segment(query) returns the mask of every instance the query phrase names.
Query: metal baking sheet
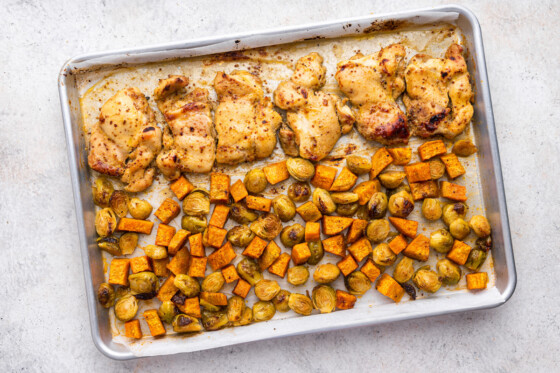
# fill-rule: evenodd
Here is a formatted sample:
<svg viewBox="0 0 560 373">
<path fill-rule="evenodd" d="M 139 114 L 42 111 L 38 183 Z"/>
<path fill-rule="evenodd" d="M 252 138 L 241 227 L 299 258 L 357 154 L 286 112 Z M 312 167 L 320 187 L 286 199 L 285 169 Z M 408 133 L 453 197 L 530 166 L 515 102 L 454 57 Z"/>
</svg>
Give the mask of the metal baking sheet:
<svg viewBox="0 0 560 373">
<path fill-rule="evenodd" d="M 516 278 L 499 157 L 479 24 L 471 12 L 458 5 L 391 14 L 362 17 L 311 25 L 132 49 L 79 56 L 72 59 L 63 66 L 59 78 L 59 88 L 77 216 L 93 340 L 101 352 L 114 359 L 120 359 L 194 351 L 270 338 L 380 323 L 497 306 L 506 302 L 515 289 Z M 114 315 L 98 305 L 94 294 L 98 284 L 105 281 L 105 273 L 110 256 L 103 256 L 95 242 L 94 218 L 95 210 L 91 195 L 91 178 L 95 176 L 87 166 L 87 145 L 88 129 L 97 118 L 100 105 L 118 90 L 132 84 L 149 96 L 160 79 L 170 74 L 185 74 L 200 86 L 209 86 L 217 70 L 249 69 L 263 75 L 269 95 L 280 80 L 289 77 L 291 64 L 301 56 L 316 50 L 324 57 L 328 72 L 326 90 L 338 93 L 333 76 L 336 62 L 350 57 L 358 51 L 365 54 L 372 53 L 395 41 L 404 42 L 409 57 L 420 51 L 439 56 L 452 41 L 459 41 L 468 48 L 467 60 L 475 85 L 475 113 L 472 126 L 461 136 L 471 138 L 479 148 L 479 154 L 464 161 L 470 205 L 479 209 L 471 212 L 485 212 L 493 226 L 493 259 L 486 262 L 483 269 L 489 272 L 491 280 L 487 291 L 473 293 L 465 290 L 464 280 L 456 287 L 443 289 L 434 295 L 415 301 L 406 301 L 396 304 L 371 290 L 359 300 L 353 310 L 301 317 L 292 313 L 278 314 L 271 321 L 190 336 L 169 335 L 162 339 L 145 338 L 139 341 L 131 341 L 123 336 L 121 323 L 115 322 Z M 354 153 L 366 154 L 379 145 L 365 141 L 354 132 L 340 139 L 328 162 L 337 164 L 351 146 Z M 140 196 L 150 200 L 155 207 L 170 192 L 161 176 L 149 191 Z M 224 169 L 234 180 L 257 163 Z M 208 188 L 208 177 L 188 175 L 192 182 Z M 259 162 L 263 164 L 281 159 L 285 156 L 278 148 L 270 159 Z M 300 287 L 296 288 L 280 280 L 282 287 L 295 292 L 306 292 Z M 266 191 L 270 196 L 282 190 L 283 184 Z M 143 237 L 140 246 L 150 243 L 150 237 Z M 235 51 L 231 53 L 227 59 L 215 54 Z M 440 227 L 436 224 L 422 226 L 430 230 Z M 412 139 L 411 146 L 416 149 L 419 141 Z M 141 302 L 143 307 L 150 308 L 150 302 Z M 324 260 L 334 262 L 327 254 Z"/>
</svg>

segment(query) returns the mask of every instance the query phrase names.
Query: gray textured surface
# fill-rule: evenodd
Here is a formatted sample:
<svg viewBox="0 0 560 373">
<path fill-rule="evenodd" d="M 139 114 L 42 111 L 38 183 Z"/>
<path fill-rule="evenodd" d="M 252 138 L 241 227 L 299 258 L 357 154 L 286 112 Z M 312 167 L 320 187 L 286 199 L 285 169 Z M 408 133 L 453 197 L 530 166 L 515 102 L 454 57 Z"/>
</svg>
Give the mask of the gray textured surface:
<svg viewBox="0 0 560 373">
<path fill-rule="evenodd" d="M 213 1 L 188 2 L 168 1 L 154 7 L 154 2 L 84 1 L 1 1 L 0 94 L 0 231 L 2 255 L 0 315 L 0 371 L 154 371 L 205 370 L 252 371 L 262 368 L 272 371 L 388 370 L 485 371 L 555 371 L 560 360 L 560 289 L 557 278 L 560 255 L 560 199 L 555 178 L 560 174 L 559 136 L 560 106 L 559 3 L 554 1 L 532 2 L 517 0 L 503 3 L 478 1 L 466 4 L 478 15 L 483 31 L 519 279 L 516 293 L 507 304 L 497 309 L 328 333 L 295 337 L 185 355 L 116 362 L 102 356 L 91 342 L 72 196 L 56 84 L 57 71 L 66 59 L 79 53 L 141 45 L 204 36 L 436 5 L 446 2 L 362 1 L 340 1 L 308 2 L 283 0 L 268 3 Z"/>
</svg>

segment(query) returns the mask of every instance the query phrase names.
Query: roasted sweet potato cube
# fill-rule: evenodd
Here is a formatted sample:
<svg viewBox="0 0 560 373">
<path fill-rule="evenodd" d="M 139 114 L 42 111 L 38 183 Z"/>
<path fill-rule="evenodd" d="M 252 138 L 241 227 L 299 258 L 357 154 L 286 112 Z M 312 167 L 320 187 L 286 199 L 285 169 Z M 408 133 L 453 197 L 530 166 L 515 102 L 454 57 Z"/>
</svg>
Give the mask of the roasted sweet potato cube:
<svg viewBox="0 0 560 373">
<path fill-rule="evenodd" d="M 467 199 L 466 191 L 467 191 L 466 187 L 448 182 L 442 181 L 440 185 L 441 196 L 455 201 L 465 202 Z"/>
<path fill-rule="evenodd" d="M 192 277 L 198 277 L 202 278 L 205 277 L 206 266 L 207 262 L 207 258 L 205 257 L 197 257 L 191 256 L 190 266 L 188 271 L 188 275 Z"/>
<path fill-rule="evenodd" d="M 230 189 L 230 193 L 232 197 L 235 202 L 238 202 L 248 196 L 248 192 L 244 184 L 241 180 L 237 180 L 234 184 L 231 185 Z"/>
<path fill-rule="evenodd" d="M 130 259 L 130 267 L 133 274 L 146 271 L 153 271 L 152 267 L 151 262 L 149 257 L 145 256 L 138 256 L 140 257 L 135 257 Z"/>
<path fill-rule="evenodd" d="M 467 289 L 472 290 L 479 290 L 486 289 L 488 281 L 488 276 L 486 272 L 478 272 L 476 273 L 471 273 L 466 275 L 467 287 Z"/>
<path fill-rule="evenodd" d="M 372 252 L 372 246 L 369 240 L 365 236 L 359 240 L 348 247 L 348 251 L 350 252 L 357 262 L 359 262 L 362 260 Z"/>
<path fill-rule="evenodd" d="M 288 268 L 291 257 L 290 255 L 286 253 L 282 253 L 276 260 L 268 269 L 269 273 L 274 274 L 280 277 L 284 278 Z"/>
<path fill-rule="evenodd" d="M 224 267 L 230 263 L 237 256 L 230 242 L 228 241 L 219 249 L 214 252 L 208 256 L 208 261 L 213 271 L 216 271 Z"/>
<path fill-rule="evenodd" d="M 442 156 L 440 158 L 444 164 L 448 175 L 452 179 L 453 179 L 466 173 L 464 168 L 458 158 L 454 153 L 450 153 Z"/>
<path fill-rule="evenodd" d="M 197 318 L 201 318 L 201 312 L 199 298 L 197 297 L 193 297 L 195 298 L 186 298 L 183 304 L 181 304 L 175 303 L 176 307 L 180 310 L 180 312 L 193 317 Z"/>
<path fill-rule="evenodd" d="M 345 257 L 336 264 L 345 277 L 358 268 L 358 265 L 352 256 L 353 255 L 348 255 Z"/>
<path fill-rule="evenodd" d="M 409 183 L 410 188 L 412 196 L 414 201 L 421 200 L 425 198 L 437 198 L 439 196 L 437 182 L 434 180 L 429 180 L 429 181 L 414 183 Z"/>
<path fill-rule="evenodd" d="M 388 219 L 399 232 L 411 238 L 415 238 L 417 234 L 418 222 L 411 220 L 393 217 L 389 217 Z"/>
<path fill-rule="evenodd" d="M 296 212 L 301 216 L 304 221 L 309 222 L 314 222 L 318 220 L 323 216 L 317 207 L 312 201 L 309 201 L 304 204 L 296 208 Z"/>
<path fill-rule="evenodd" d="M 214 226 L 222 229 L 227 221 L 230 210 L 230 207 L 229 207 L 225 205 L 216 205 L 212 214 L 211 218 L 209 222 L 209 225 Z"/>
<path fill-rule="evenodd" d="M 109 277 L 108 283 L 116 285 L 128 286 L 128 279 L 130 264 L 130 259 L 126 258 L 113 258 L 110 264 Z"/>
<path fill-rule="evenodd" d="M 232 292 L 233 292 L 233 294 L 237 295 L 245 299 L 251 289 L 251 285 L 247 282 L 244 280 L 240 278 Z"/>
<path fill-rule="evenodd" d="M 408 165 L 404 167 L 408 182 L 411 183 L 426 181 L 431 180 L 431 176 L 429 163 L 425 162 L 419 162 L 414 164 Z"/>
<path fill-rule="evenodd" d="M 295 265 L 305 264 L 310 257 L 311 253 L 307 243 L 303 242 L 304 243 L 296 244 L 292 249 L 292 253 L 291 258 Z"/>
<path fill-rule="evenodd" d="M 337 178 L 336 178 L 331 186 L 330 191 L 335 192 L 341 192 L 350 190 L 355 184 L 358 178 L 359 177 L 354 174 L 345 166 L 341 171 Z"/>
<path fill-rule="evenodd" d="M 305 241 L 308 242 L 316 241 L 320 240 L 320 232 L 321 226 L 319 222 L 307 222 L 305 226 Z"/>
<path fill-rule="evenodd" d="M 183 229 L 179 229 L 174 235 L 169 243 L 168 248 L 168 254 L 171 255 L 175 255 L 179 249 L 181 249 L 184 245 L 190 233 L 189 231 Z"/>
<path fill-rule="evenodd" d="M 259 211 L 268 212 L 270 211 L 272 200 L 262 197 L 250 195 L 246 197 L 246 204 L 247 208 Z"/>
<path fill-rule="evenodd" d="M 353 219 L 349 217 L 331 216 L 323 216 L 323 233 L 327 235 L 336 235 L 340 233 L 350 226 L 353 222 Z"/>
<path fill-rule="evenodd" d="M 171 260 L 167 266 L 167 267 L 174 275 L 183 274 L 187 274 L 189 269 L 190 259 L 190 254 L 187 248 L 185 247 L 180 249 L 176 254 Z"/>
<path fill-rule="evenodd" d="M 344 241 L 344 237 L 341 235 L 337 235 L 328 238 L 322 241 L 323 248 L 325 252 L 328 252 L 335 255 L 343 257 L 346 255 L 346 246 Z"/>
<path fill-rule="evenodd" d="M 210 176 L 210 203 L 229 203 L 230 183 L 230 179 L 229 175 L 217 172 L 212 172 Z"/>
<path fill-rule="evenodd" d="M 230 283 L 235 281 L 239 279 L 239 276 L 235 267 L 232 263 L 222 268 L 222 275 L 224 276 L 226 283 Z"/>
<path fill-rule="evenodd" d="M 151 260 L 154 274 L 159 277 L 166 277 L 170 274 L 167 268 L 167 264 L 169 263 L 169 258 L 165 258 L 161 259 L 153 259 Z"/>
<path fill-rule="evenodd" d="M 138 319 L 134 319 L 125 323 L 125 336 L 128 338 L 140 339 L 143 336 L 142 333 L 139 320 Z"/>
<path fill-rule="evenodd" d="M 372 260 L 373 259 L 368 259 L 364 264 L 360 270 L 363 273 L 369 278 L 371 282 L 374 282 L 381 273 L 380 269 L 376 266 Z"/>
<path fill-rule="evenodd" d="M 370 179 L 375 179 L 379 174 L 384 169 L 393 162 L 393 158 L 384 146 L 383 147 L 378 149 L 372 158 L 372 168 L 370 172 Z"/>
<path fill-rule="evenodd" d="M 208 231 L 208 242 L 209 246 L 216 248 L 220 248 L 222 245 L 227 234 L 227 231 L 228 230 L 211 225 L 207 227 Z"/>
<path fill-rule="evenodd" d="M 466 262 L 472 248 L 468 245 L 461 241 L 455 240 L 451 250 L 447 253 L 447 258 L 460 265 L 464 265 Z"/>
<path fill-rule="evenodd" d="M 429 244 L 429 240 L 425 235 L 419 234 L 414 240 L 410 242 L 403 252 L 404 255 L 413 259 L 420 261 L 428 261 L 430 249 Z"/>
<path fill-rule="evenodd" d="M 158 336 L 163 335 L 167 332 L 158 314 L 156 309 L 152 309 L 144 311 L 143 315 L 149 328 L 151 335 L 155 337 Z"/>
<path fill-rule="evenodd" d="M 267 180 L 269 184 L 274 185 L 282 181 L 287 180 L 290 176 L 287 168 L 286 161 L 276 163 L 263 167 L 263 171 Z"/>
<path fill-rule="evenodd" d="M 388 244 L 391 250 L 397 255 L 405 249 L 408 245 L 406 238 L 401 234 L 392 239 Z"/>
<path fill-rule="evenodd" d="M 195 189 L 193 185 L 183 176 L 181 176 L 181 177 L 172 183 L 171 182 L 170 188 L 175 195 L 179 200 L 183 200 L 191 191 Z"/>
<path fill-rule="evenodd" d="M 347 234 L 346 241 L 346 242 L 351 244 L 352 243 L 356 242 L 360 237 L 362 237 L 367 226 L 368 222 L 367 220 L 358 219 L 354 219 Z"/>
<path fill-rule="evenodd" d="M 170 198 L 166 198 L 159 207 L 154 214 L 157 218 L 161 220 L 165 224 L 167 224 L 173 220 L 178 215 L 180 211 L 180 207 L 177 202 Z"/>
<path fill-rule="evenodd" d="M 427 141 L 418 147 L 418 153 L 422 161 L 425 161 L 437 156 L 445 154 L 447 151 L 445 144 L 442 140 L 435 140 L 431 141 Z"/>
<path fill-rule="evenodd" d="M 176 294 L 179 289 L 174 285 L 175 276 L 171 275 L 170 275 L 161 286 L 157 294 L 157 298 L 162 302 L 169 301 Z"/>
<path fill-rule="evenodd" d="M 381 191 L 381 185 L 378 179 L 374 179 L 376 180 L 365 181 L 359 184 L 354 188 L 353 192 L 358 194 L 359 199 L 358 201 L 359 205 L 363 205 L 367 204 L 374 193 Z"/>
<path fill-rule="evenodd" d="M 227 304 L 227 298 L 225 294 L 221 293 L 204 292 L 200 292 L 200 299 L 205 301 L 213 305 L 218 306 L 226 306 Z"/>
<path fill-rule="evenodd" d="M 281 249 L 274 241 L 270 241 L 259 258 L 258 261 L 261 271 L 268 269 L 276 260 L 281 254 Z"/>
<path fill-rule="evenodd" d="M 377 283 L 376 288 L 380 293 L 392 299 L 394 302 L 399 303 L 401 299 L 405 292 L 401 285 L 396 281 L 389 275 L 385 273 L 381 277 Z"/>
<path fill-rule="evenodd" d="M 336 168 L 322 165 L 317 165 L 316 168 L 315 174 L 310 183 L 317 188 L 321 188 L 329 191 L 335 179 L 336 175 L 338 171 Z"/>
<path fill-rule="evenodd" d="M 165 246 L 167 247 L 175 234 L 176 230 L 177 229 L 173 227 L 162 223 L 158 225 L 158 229 L 156 235 L 155 243 L 156 245 Z"/>
<path fill-rule="evenodd" d="M 264 240 L 257 236 L 255 236 L 255 237 L 249 244 L 245 249 L 242 254 L 249 257 L 256 259 L 260 257 L 267 246 L 268 242 Z"/>
<path fill-rule="evenodd" d="M 140 233 L 145 234 L 151 234 L 154 223 L 150 221 L 128 218 L 121 218 L 117 225 L 117 231 L 124 231 Z"/>
<path fill-rule="evenodd" d="M 203 238 L 202 233 L 199 233 L 188 237 L 191 255 L 195 257 L 204 257 L 206 256 L 205 249 L 203 243 Z"/>
<path fill-rule="evenodd" d="M 336 290 L 336 308 L 337 308 L 341 310 L 346 310 L 351 309 L 354 307 L 356 300 L 357 302 L 357 297 L 347 292 L 340 290 Z"/>
<path fill-rule="evenodd" d="M 411 159 L 412 153 L 412 149 L 408 147 L 406 148 L 388 148 L 387 150 L 393 158 L 393 162 L 391 162 L 395 165 L 405 165 L 409 163 Z"/>
</svg>

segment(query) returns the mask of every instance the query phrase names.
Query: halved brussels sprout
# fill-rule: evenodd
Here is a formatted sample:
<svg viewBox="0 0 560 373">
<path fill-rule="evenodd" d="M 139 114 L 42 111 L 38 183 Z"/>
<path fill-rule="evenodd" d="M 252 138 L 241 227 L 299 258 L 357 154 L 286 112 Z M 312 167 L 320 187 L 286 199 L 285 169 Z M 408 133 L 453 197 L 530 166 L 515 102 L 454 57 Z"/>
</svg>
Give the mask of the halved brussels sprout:
<svg viewBox="0 0 560 373">
<path fill-rule="evenodd" d="M 211 303 L 201 298 L 199 301 L 201 307 L 202 307 L 206 310 L 212 312 L 217 312 L 222 310 L 223 309 L 219 306 L 214 305 Z"/>
<path fill-rule="evenodd" d="M 282 244 L 286 247 L 292 247 L 302 242 L 304 238 L 305 228 L 299 223 L 292 224 L 294 225 L 284 227 L 281 232 L 280 237 Z"/>
<path fill-rule="evenodd" d="M 250 228 L 256 235 L 265 240 L 271 241 L 277 236 L 279 235 L 282 229 L 282 225 L 281 221 L 277 215 L 271 213 L 267 213 L 262 215 L 255 221 L 250 225 Z"/>
<path fill-rule="evenodd" d="M 390 189 L 394 189 L 400 186 L 406 176 L 406 173 L 401 171 L 390 171 L 379 174 L 378 177 L 381 183 L 385 188 Z"/>
<path fill-rule="evenodd" d="M 158 315 L 162 321 L 166 323 L 171 324 L 176 315 L 175 304 L 171 301 L 163 301 L 158 310 Z"/>
<path fill-rule="evenodd" d="M 104 308 L 108 308 L 112 307 L 115 303 L 116 295 L 113 286 L 107 283 L 101 283 L 99 286 L 97 293 L 97 297 L 99 302 Z"/>
<path fill-rule="evenodd" d="M 253 320 L 257 322 L 266 321 L 272 319 L 276 312 L 276 310 L 273 303 L 269 301 L 259 301 L 254 304 L 252 308 L 253 314 Z"/>
<path fill-rule="evenodd" d="M 147 219 L 150 215 L 153 209 L 150 203 L 144 200 L 137 198 L 131 198 L 128 203 L 128 210 L 130 214 L 133 218 L 143 220 Z"/>
<path fill-rule="evenodd" d="M 205 308 L 201 313 L 202 319 L 202 325 L 205 330 L 212 331 L 221 329 L 225 327 L 229 322 L 226 311 L 222 310 L 215 311 L 211 311 Z"/>
<path fill-rule="evenodd" d="M 461 218 L 457 218 L 459 219 L 456 219 L 452 222 L 451 223 L 449 227 L 449 231 L 453 237 L 457 239 L 462 240 L 466 237 L 467 237 L 470 232 L 470 229 L 468 223 Z"/>
<path fill-rule="evenodd" d="M 254 239 L 255 235 L 248 226 L 244 225 L 235 226 L 228 231 L 227 235 L 227 239 L 233 246 L 242 247 L 247 247 L 252 240 Z"/>
<path fill-rule="evenodd" d="M 233 296 L 228 299 L 227 310 L 227 314 L 229 322 L 239 322 L 242 318 L 243 314 L 245 310 L 245 304 L 244 299 L 239 296 Z"/>
<path fill-rule="evenodd" d="M 299 158 L 289 158 L 286 162 L 287 169 L 290 175 L 296 180 L 302 182 L 307 181 L 311 179 L 315 173 L 315 168 L 313 164 L 309 161 L 305 159 Z"/>
<path fill-rule="evenodd" d="M 491 233 L 491 227 L 489 222 L 486 217 L 485 217 L 481 215 L 474 215 L 470 220 L 469 224 L 475 234 L 479 237 L 486 237 L 490 235 Z"/>
<path fill-rule="evenodd" d="M 272 204 L 275 214 L 279 217 L 281 221 L 286 222 L 294 218 L 296 213 L 296 207 L 294 203 L 288 196 L 284 195 L 280 195 L 273 199 Z"/>
<path fill-rule="evenodd" d="M 444 223 L 448 226 L 455 220 L 459 218 L 464 219 L 466 215 L 468 210 L 468 206 L 461 202 L 452 203 L 446 204 L 443 208 L 443 215 L 442 215 Z"/>
<path fill-rule="evenodd" d="M 248 209 L 244 204 L 240 203 L 234 203 L 231 207 L 229 216 L 236 222 L 240 224 L 248 224 L 256 220 L 260 216 L 254 212 Z"/>
<path fill-rule="evenodd" d="M 379 192 L 375 192 L 372 196 L 368 202 L 367 206 L 368 210 L 368 215 L 370 219 L 379 219 L 385 216 L 388 204 L 387 197 L 385 193 Z"/>
<path fill-rule="evenodd" d="M 423 201 L 421 210 L 423 215 L 427 220 L 434 221 L 440 219 L 442 215 L 442 209 L 441 204 L 438 199 L 429 198 L 425 198 Z"/>
<path fill-rule="evenodd" d="M 159 288 L 159 281 L 157 276 L 152 272 L 145 271 L 134 274 L 128 275 L 129 286 L 134 294 L 145 294 L 150 295 L 153 297 Z"/>
<path fill-rule="evenodd" d="M 242 315 L 239 321 L 236 321 L 232 322 L 233 327 L 234 326 L 241 326 L 250 324 L 253 320 L 253 313 L 252 308 L 248 307 L 245 307 L 243 311 Z"/>
<path fill-rule="evenodd" d="M 101 207 L 108 207 L 112 193 L 113 194 L 114 189 L 112 184 L 105 176 L 99 176 L 95 181 L 92 187 L 93 200 L 95 204 Z"/>
<path fill-rule="evenodd" d="M 130 199 L 127 193 L 121 190 L 117 190 L 111 195 L 109 203 L 111 208 L 119 218 L 125 217 L 128 212 L 128 204 Z"/>
<path fill-rule="evenodd" d="M 312 298 L 313 306 L 317 309 L 322 313 L 328 313 L 332 312 L 335 308 L 336 302 L 336 295 L 335 290 L 331 287 L 327 285 L 318 285 L 313 289 L 312 294 Z"/>
<path fill-rule="evenodd" d="M 475 243 L 475 248 L 482 250 L 486 252 L 487 252 L 492 249 L 492 240 L 491 236 L 487 236 L 489 237 L 478 238 Z"/>
<path fill-rule="evenodd" d="M 302 285 L 306 283 L 309 277 L 309 270 L 304 266 L 296 266 L 289 268 L 287 272 L 287 281 L 291 284 L 295 286 L 297 286 Z"/>
<path fill-rule="evenodd" d="M 366 293 L 372 286 L 371 282 L 367 276 L 363 272 L 359 271 L 354 271 L 348 275 L 345 279 L 345 285 L 347 289 L 351 294 L 358 295 L 362 295 Z"/>
<path fill-rule="evenodd" d="M 313 202 L 321 212 L 321 213 L 326 215 L 334 213 L 336 210 L 336 205 L 330 195 L 329 192 L 324 189 L 320 188 L 316 188 L 313 192 Z"/>
<path fill-rule="evenodd" d="M 467 157 L 477 152 L 477 148 L 470 140 L 466 139 L 462 139 L 457 141 L 456 141 L 452 148 L 452 152 L 458 156 L 463 157 Z"/>
<path fill-rule="evenodd" d="M 344 204 L 337 204 L 336 213 L 341 216 L 353 216 L 357 211 L 359 207 L 359 205 L 356 201 L 356 203 Z"/>
<path fill-rule="evenodd" d="M 315 265 L 319 263 L 323 257 L 324 256 L 324 252 L 323 248 L 322 243 L 321 241 L 311 241 L 313 242 L 308 242 L 308 247 L 310 251 L 311 255 L 307 262 L 308 264 Z"/>
<path fill-rule="evenodd" d="M 294 293 L 289 295 L 288 305 L 292 311 L 302 315 L 306 315 L 306 316 L 311 314 L 313 309 L 313 304 L 310 298 L 302 294 Z"/>
<path fill-rule="evenodd" d="M 414 274 L 413 259 L 403 256 L 401 260 L 397 264 L 393 272 L 393 277 L 396 281 L 400 283 L 404 283 L 410 280 Z"/>
<path fill-rule="evenodd" d="M 119 299 L 116 303 L 114 309 L 116 318 L 121 321 L 126 322 L 132 320 L 136 316 L 138 309 L 138 304 L 137 300 L 134 296 L 129 294 Z"/>
<path fill-rule="evenodd" d="M 429 161 L 430 175 L 432 180 L 436 180 L 444 176 L 445 172 L 445 166 L 441 160 L 437 158 L 436 158 Z"/>
<path fill-rule="evenodd" d="M 430 266 L 424 266 L 415 271 L 412 280 L 417 287 L 421 290 L 431 293 L 435 293 L 441 288 L 442 282 L 437 273 L 430 269 Z"/>
<path fill-rule="evenodd" d="M 202 330 L 202 326 L 199 320 L 193 317 L 189 316 L 185 314 L 179 314 L 174 317 L 172 321 L 173 330 L 178 333 L 191 332 L 198 332 Z"/>
<path fill-rule="evenodd" d="M 378 245 L 373 249 L 372 258 L 374 263 L 383 268 L 390 266 L 395 262 L 397 257 L 394 253 L 390 248 L 388 244 L 382 243 Z"/>
<path fill-rule="evenodd" d="M 353 173 L 357 175 L 361 175 L 369 172 L 372 167 L 372 163 L 370 159 L 356 155 L 350 155 L 346 157 L 346 163 L 349 170 Z"/>
<path fill-rule="evenodd" d="M 184 215 L 181 220 L 181 227 L 186 230 L 193 234 L 203 233 L 207 226 L 207 218 L 205 217 Z"/>
<path fill-rule="evenodd" d="M 168 257 L 168 255 L 166 247 L 162 246 L 154 245 L 147 245 L 147 246 L 143 248 L 146 255 L 152 259 L 163 259 Z"/>
<path fill-rule="evenodd" d="M 207 191 L 202 189 L 195 189 L 184 198 L 183 203 L 183 211 L 186 215 L 195 216 L 205 216 L 209 214 L 210 208 L 210 202 L 209 195 Z"/>
<path fill-rule="evenodd" d="M 311 195 L 311 189 L 307 183 L 301 182 L 297 182 L 291 184 L 288 189 L 288 197 L 293 201 L 298 203 L 307 201 Z"/>
<path fill-rule="evenodd" d="M 436 268 L 443 284 L 452 285 L 456 284 L 460 281 L 461 277 L 461 271 L 460 267 L 449 260 L 444 258 L 444 259 L 437 260 Z"/>
<path fill-rule="evenodd" d="M 96 231 L 99 236 L 104 237 L 110 236 L 116 230 L 117 224 L 117 218 L 114 212 L 109 208 L 105 208 L 100 210 L 96 212 L 95 225 Z"/>
<path fill-rule="evenodd" d="M 444 254 L 450 251 L 453 245 L 454 241 L 453 237 L 447 230 L 443 229 L 439 229 L 439 230 L 432 232 L 430 236 L 430 241 L 429 246 L 438 252 Z"/>
<path fill-rule="evenodd" d="M 359 198 L 358 194 L 353 192 L 339 192 L 335 193 L 331 193 L 331 197 L 334 202 L 338 205 L 339 204 L 352 204 L 356 202 L 358 202 Z"/>
<path fill-rule="evenodd" d="M 272 301 L 277 311 L 282 312 L 286 312 L 290 310 L 288 303 L 289 297 L 291 293 L 289 291 L 285 290 L 280 290 L 280 292 L 274 297 Z"/>
<path fill-rule="evenodd" d="M 204 278 L 201 285 L 202 291 L 208 292 L 215 293 L 219 292 L 225 284 L 225 279 L 222 272 L 214 272 Z"/>
<path fill-rule="evenodd" d="M 114 256 L 119 256 L 123 255 L 122 251 L 119 245 L 119 240 L 113 236 L 108 236 L 110 237 L 100 237 L 98 240 L 97 238 L 98 246 L 101 250 L 105 251 Z"/>
<path fill-rule="evenodd" d="M 388 221 L 384 219 L 377 219 L 369 222 L 366 228 L 366 235 L 369 240 L 376 243 L 382 241 L 386 239 L 390 231 L 390 225 Z"/>
<path fill-rule="evenodd" d="M 120 248 L 123 255 L 128 255 L 132 254 L 135 250 L 137 246 L 139 237 L 137 233 L 127 232 L 129 233 L 125 233 L 119 238 L 118 242 L 119 248 Z"/>
<path fill-rule="evenodd" d="M 252 259 L 248 258 L 243 258 L 237 265 L 237 269 L 239 276 L 249 283 L 250 285 L 255 286 L 258 282 L 262 280 L 263 278 L 260 268 L 257 262 Z"/>
<path fill-rule="evenodd" d="M 403 190 L 394 194 L 389 198 L 388 207 L 390 213 L 394 216 L 402 218 L 406 218 L 414 209 L 414 202 L 410 194 Z"/>
<path fill-rule="evenodd" d="M 178 274 L 174 280 L 174 284 L 183 294 L 189 298 L 195 297 L 199 294 L 200 290 L 200 285 L 198 281 L 194 278 L 185 274 Z"/>
<path fill-rule="evenodd" d="M 256 295 L 260 300 L 265 301 L 270 301 L 279 293 L 281 289 L 278 283 L 273 280 L 263 279 L 256 284 L 254 290 Z"/>
<path fill-rule="evenodd" d="M 487 252 L 483 250 L 481 250 L 477 248 L 473 248 L 470 252 L 466 262 L 465 267 L 473 271 L 478 271 L 487 258 Z"/>
<path fill-rule="evenodd" d="M 333 282 L 337 279 L 340 274 L 340 269 L 336 265 L 329 263 L 319 265 L 316 269 L 313 276 L 316 282 L 322 284 L 328 284 Z"/>
<path fill-rule="evenodd" d="M 264 191 L 268 183 L 265 175 L 263 169 L 251 169 L 246 175 L 244 179 L 244 183 L 246 188 L 248 192 L 255 194 L 260 193 Z"/>
</svg>

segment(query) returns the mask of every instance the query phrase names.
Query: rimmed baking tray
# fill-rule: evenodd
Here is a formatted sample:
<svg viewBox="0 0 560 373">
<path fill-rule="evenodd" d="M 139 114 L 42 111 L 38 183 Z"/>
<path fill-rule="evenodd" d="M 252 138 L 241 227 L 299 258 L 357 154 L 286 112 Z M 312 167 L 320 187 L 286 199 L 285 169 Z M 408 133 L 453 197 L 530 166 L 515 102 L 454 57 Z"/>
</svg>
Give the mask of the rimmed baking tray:
<svg viewBox="0 0 560 373">
<path fill-rule="evenodd" d="M 453 5 L 427 9 L 352 18 L 308 25 L 164 44 L 154 46 L 82 55 L 73 58 L 64 64 L 59 75 L 59 89 L 76 212 L 93 341 L 100 351 L 109 357 L 121 360 L 139 357 L 195 351 L 270 338 L 376 324 L 463 311 L 496 307 L 506 302 L 515 290 L 516 276 L 502 176 L 480 26 L 474 14 L 464 7 Z M 95 211 L 91 194 L 90 172 L 87 166 L 87 148 L 83 131 L 83 124 L 77 80 L 81 74 L 109 67 L 122 67 L 269 46 L 314 39 L 336 38 L 374 32 L 384 32 L 429 25 L 435 22 L 451 23 L 459 28 L 468 51 L 467 60 L 475 86 L 475 95 L 473 136 L 479 149 L 478 158 L 478 180 L 486 213 L 493 228 L 493 268 L 494 286 L 482 292 L 474 293 L 464 291 L 446 293 L 441 296 L 425 298 L 418 302 L 387 303 L 345 311 L 307 317 L 294 317 L 254 324 L 248 326 L 201 334 L 188 338 L 176 335 L 142 342 L 133 347 L 113 337 L 108 314 L 96 301 L 95 286 L 104 280 L 104 261 L 95 241 L 94 217 Z"/>
</svg>

